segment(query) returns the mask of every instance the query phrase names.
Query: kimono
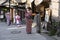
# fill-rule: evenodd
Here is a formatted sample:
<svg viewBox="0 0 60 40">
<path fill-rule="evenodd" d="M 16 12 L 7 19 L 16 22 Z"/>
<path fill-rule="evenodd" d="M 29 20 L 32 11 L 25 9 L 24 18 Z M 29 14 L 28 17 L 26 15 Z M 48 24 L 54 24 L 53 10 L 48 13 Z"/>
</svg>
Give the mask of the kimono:
<svg viewBox="0 0 60 40">
<path fill-rule="evenodd" d="M 6 18 L 8 26 L 11 24 L 10 18 L 10 14 L 8 13 L 6 13 Z"/>
<path fill-rule="evenodd" d="M 19 25 L 20 25 L 20 16 L 18 15 L 17 14 L 15 18 L 16 20 L 16 24 Z"/>
<path fill-rule="evenodd" d="M 32 29 L 32 22 L 31 13 L 25 13 L 26 23 L 26 30 L 27 34 L 30 34 Z"/>
</svg>

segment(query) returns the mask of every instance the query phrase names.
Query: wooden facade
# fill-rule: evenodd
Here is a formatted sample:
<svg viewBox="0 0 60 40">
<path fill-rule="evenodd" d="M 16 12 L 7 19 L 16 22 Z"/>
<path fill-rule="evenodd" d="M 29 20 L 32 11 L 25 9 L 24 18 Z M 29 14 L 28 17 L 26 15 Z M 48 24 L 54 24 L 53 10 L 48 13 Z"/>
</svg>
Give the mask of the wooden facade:
<svg viewBox="0 0 60 40">
<path fill-rule="evenodd" d="M 52 0 L 43 0 L 39 5 L 35 6 L 36 10 L 34 11 L 39 12 L 40 12 L 42 20 L 43 19 L 45 18 L 45 14 L 47 7 L 48 9 L 51 1 Z"/>
</svg>

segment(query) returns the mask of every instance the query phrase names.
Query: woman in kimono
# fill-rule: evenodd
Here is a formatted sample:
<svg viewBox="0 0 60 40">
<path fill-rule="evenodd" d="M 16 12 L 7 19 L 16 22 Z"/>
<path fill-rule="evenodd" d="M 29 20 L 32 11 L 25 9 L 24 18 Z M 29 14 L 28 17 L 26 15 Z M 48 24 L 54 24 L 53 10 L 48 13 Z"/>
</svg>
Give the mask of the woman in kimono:
<svg viewBox="0 0 60 40">
<path fill-rule="evenodd" d="M 20 26 L 20 20 L 21 22 L 20 17 L 18 14 L 17 14 L 15 17 L 17 26 Z"/>
<path fill-rule="evenodd" d="M 10 17 L 10 13 L 8 11 L 5 16 L 6 16 L 6 18 L 8 26 L 11 24 Z"/>
<path fill-rule="evenodd" d="M 32 14 L 32 11 L 30 7 L 29 6 L 26 10 L 25 16 L 26 20 L 26 30 L 27 34 L 31 34 L 32 26 L 32 16 L 31 18 Z"/>
</svg>

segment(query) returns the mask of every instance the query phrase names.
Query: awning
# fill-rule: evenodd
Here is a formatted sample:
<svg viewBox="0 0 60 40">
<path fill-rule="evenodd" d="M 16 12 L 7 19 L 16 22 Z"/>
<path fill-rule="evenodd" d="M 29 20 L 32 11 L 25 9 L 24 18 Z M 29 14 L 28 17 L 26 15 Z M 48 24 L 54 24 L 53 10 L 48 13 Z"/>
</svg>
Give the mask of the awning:
<svg viewBox="0 0 60 40">
<path fill-rule="evenodd" d="M 36 6 L 40 4 L 43 0 L 35 0 L 35 2 L 34 2 Z"/>
</svg>

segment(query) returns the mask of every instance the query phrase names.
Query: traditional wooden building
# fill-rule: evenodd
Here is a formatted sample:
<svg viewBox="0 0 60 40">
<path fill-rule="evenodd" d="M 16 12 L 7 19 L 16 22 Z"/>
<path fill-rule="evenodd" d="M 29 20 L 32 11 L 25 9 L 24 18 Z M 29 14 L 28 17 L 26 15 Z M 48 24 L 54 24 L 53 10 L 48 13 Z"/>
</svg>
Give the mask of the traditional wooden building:
<svg viewBox="0 0 60 40">
<path fill-rule="evenodd" d="M 0 20 L 1 18 L 3 22 L 4 19 L 5 22 L 5 14 L 7 10 L 8 12 L 9 8 L 9 0 L 0 0 Z"/>
<path fill-rule="evenodd" d="M 36 10 L 34 11 L 39 12 L 40 12 L 42 18 L 44 21 L 45 17 L 46 9 L 51 7 L 49 7 L 50 5 L 51 0 L 35 0 L 34 4 L 35 2 L 35 6 Z"/>
<path fill-rule="evenodd" d="M 25 10 L 26 0 L 22 1 L 24 0 L 11 0 L 10 3 L 10 9 L 11 19 L 13 23 L 15 23 L 15 19 L 14 18 L 16 14 L 19 14 L 21 17 L 21 21 L 24 17 L 24 14 Z"/>
<path fill-rule="evenodd" d="M 16 14 L 17 13 L 21 14 L 21 17 L 24 18 L 23 14 L 24 16 L 24 14 L 26 2 L 26 0 L 0 0 L 0 7 L 1 9 L 0 10 L 3 11 L 3 10 L 8 11 L 9 9 L 10 13 L 10 17 L 12 22 L 15 22 L 15 19 L 14 18 Z"/>
</svg>

